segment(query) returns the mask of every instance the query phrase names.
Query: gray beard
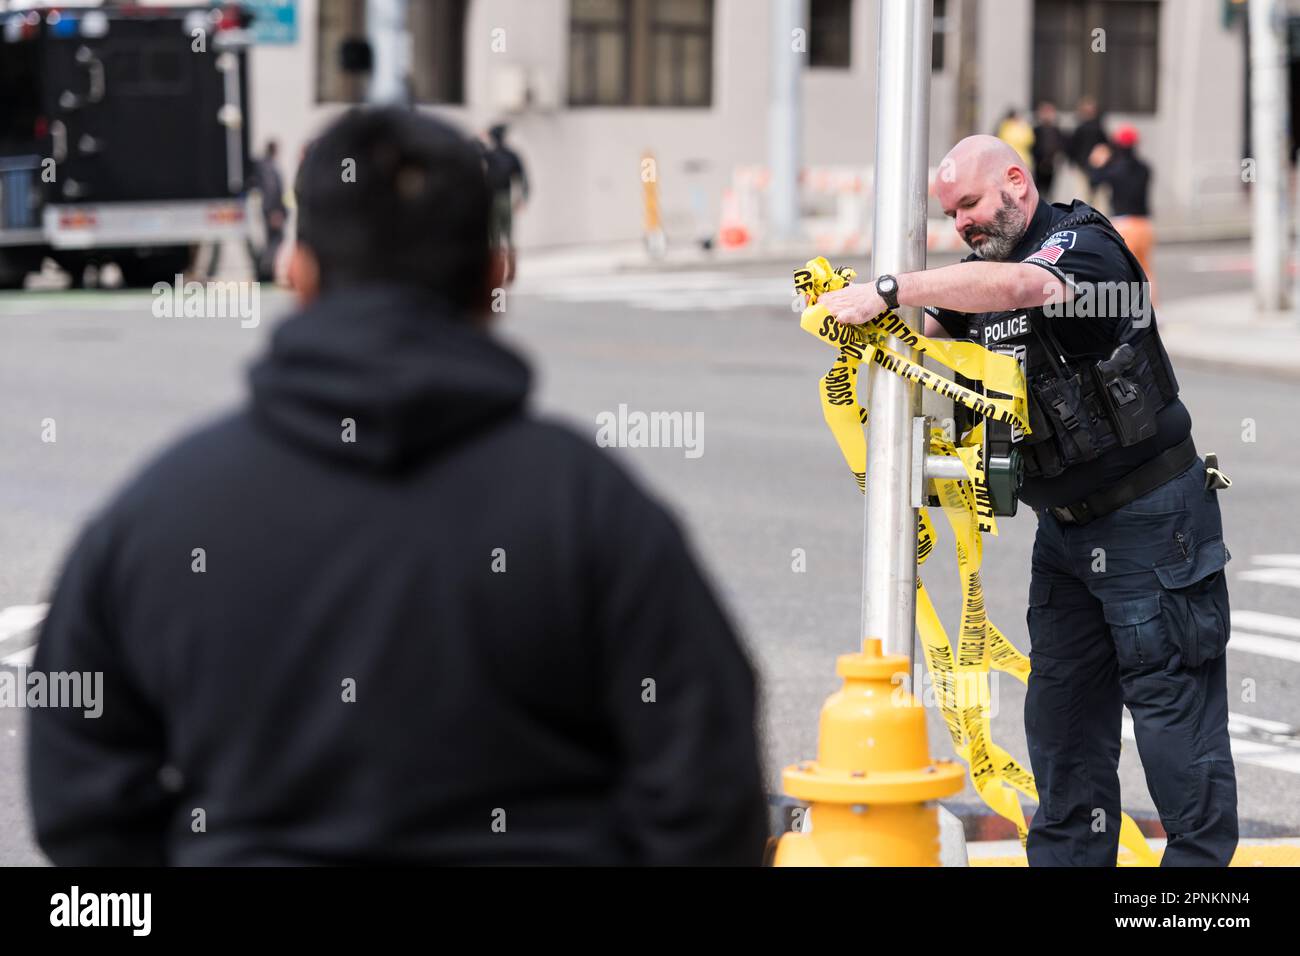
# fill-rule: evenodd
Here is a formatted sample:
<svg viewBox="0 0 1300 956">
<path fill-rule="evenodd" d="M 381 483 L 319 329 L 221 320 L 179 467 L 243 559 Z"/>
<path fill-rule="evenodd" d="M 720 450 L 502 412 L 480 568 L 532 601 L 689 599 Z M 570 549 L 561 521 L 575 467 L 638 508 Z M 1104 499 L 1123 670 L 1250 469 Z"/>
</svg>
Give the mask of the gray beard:
<svg viewBox="0 0 1300 956">
<path fill-rule="evenodd" d="M 993 221 L 984 233 L 984 238 L 978 248 L 968 243 L 980 258 L 989 261 L 1006 261 L 1023 236 L 1028 223 L 1024 215 L 1004 193 L 1003 204 L 996 214 Z"/>
</svg>

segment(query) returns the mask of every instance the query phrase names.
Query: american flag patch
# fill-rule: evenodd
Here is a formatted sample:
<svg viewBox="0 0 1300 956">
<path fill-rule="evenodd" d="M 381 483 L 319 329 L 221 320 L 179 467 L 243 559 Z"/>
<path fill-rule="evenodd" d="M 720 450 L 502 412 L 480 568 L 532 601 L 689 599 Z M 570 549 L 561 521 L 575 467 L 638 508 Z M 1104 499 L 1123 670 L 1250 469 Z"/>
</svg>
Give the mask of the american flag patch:
<svg viewBox="0 0 1300 956">
<path fill-rule="evenodd" d="M 1055 265 L 1065 250 L 1059 245 L 1049 245 L 1040 249 L 1027 258 L 1024 262 L 1031 262 L 1036 261 L 1051 265 Z"/>
</svg>

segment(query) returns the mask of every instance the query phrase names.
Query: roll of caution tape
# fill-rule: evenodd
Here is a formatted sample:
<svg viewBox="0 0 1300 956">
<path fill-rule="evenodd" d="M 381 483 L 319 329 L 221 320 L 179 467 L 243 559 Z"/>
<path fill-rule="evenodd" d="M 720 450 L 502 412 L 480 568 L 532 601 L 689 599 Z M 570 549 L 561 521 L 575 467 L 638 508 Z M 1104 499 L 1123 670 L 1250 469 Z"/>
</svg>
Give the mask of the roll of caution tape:
<svg viewBox="0 0 1300 956">
<path fill-rule="evenodd" d="M 953 443 L 940 428 L 931 428 L 928 453 L 959 458 L 967 479 L 934 479 L 934 490 L 954 537 L 962 606 L 955 650 L 921 579 L 920 568 L 932 553 L 936 540 L 934 526 L 925 507 L 919 511 L 916 560 L 918 564 L 916 625 L 936 700 L 958 756 L 968 765 L 971 782 L 984 804 L 1015 826 L 1023 847 L 1028 828 L 1017 793 L 1039 801 L 1032 774 L 991 739 L 989 672 L 994 668 L 1027 684 L 1031 662 L 987 617 L 981 577 L 983 534 L 998 534 L 987 484 L 987 459 L 981 421 Z M 868 472 L 865 433 L 869 412 L 858 399 L 862 370 L 874 368 L 901 376 L 995 421 L 1011 423 L 1029 433 L 1024 374 L 1016 358 L 989 351 L 978 344 L 931 340 L 907 326 L 894 312 L 883 313 L 862 326 L 840 325 L 817 300 L 823 293 L 848 286 L 856 275 L 850 267 L 834 268 L 821 256 L 795 272 L 795 290 L 805 295 L 808 303 L 800 318 L 801 329 L 838 350 L 836 359 L 819 384 L 823 415 L 860 490 L 865 492 Z M 960 385 L 894 350 L 890 338 L 999 395 L 990 396 Z M 1121 816 L 1120 844 L 1134 853 L 1140 865 L 1156 865 L 1158 860 L 1129 815 Z"/>
</svg>

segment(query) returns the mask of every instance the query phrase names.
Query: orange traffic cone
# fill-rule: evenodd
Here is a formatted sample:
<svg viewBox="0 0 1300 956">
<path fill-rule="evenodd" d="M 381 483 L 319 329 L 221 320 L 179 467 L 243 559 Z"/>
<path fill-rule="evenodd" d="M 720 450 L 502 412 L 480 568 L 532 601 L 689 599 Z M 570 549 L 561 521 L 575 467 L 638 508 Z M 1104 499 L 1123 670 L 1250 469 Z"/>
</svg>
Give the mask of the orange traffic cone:
<svg viewBox="0 0 1300 956">
<path fill-rule="evenodd" d="M 719 244 L 722 248 L 731 249 L 742 248 L 750 242 L 751 235 L 740 215 L 739 203 L 734 191 L 728 187 L 723 194 L 719 235 Z"/>
</svg>

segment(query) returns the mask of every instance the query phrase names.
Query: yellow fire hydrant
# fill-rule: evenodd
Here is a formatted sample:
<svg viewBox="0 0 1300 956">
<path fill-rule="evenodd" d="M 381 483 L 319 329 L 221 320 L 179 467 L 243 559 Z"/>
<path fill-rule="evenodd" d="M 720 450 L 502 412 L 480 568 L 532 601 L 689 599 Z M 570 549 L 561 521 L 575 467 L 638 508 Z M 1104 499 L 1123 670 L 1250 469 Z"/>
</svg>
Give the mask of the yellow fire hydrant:
<svg viewBox="0 0 1300 956">
<path fill-rule="evenodd" d="M 950 760 L 930 761 L 924 709 L 893 677 L 907 673 L 909 660 L 901 655 L 882 656 L 879 638 L 867 638 L 861 653 L 844 655 L 837 659 L 837 672 L 845 684 L 826 700 L 820 715 L 818 759 L 788 766 L 782 774 L 787 795 L 810 804 L 807 832 L 787 832 L 778 843 L 774 864 L 778 866 L 936 866 L 939 862 L 939 829 L 936 799 L 958 793 L 964 786 L 964 767 Z"/>
</svg>

